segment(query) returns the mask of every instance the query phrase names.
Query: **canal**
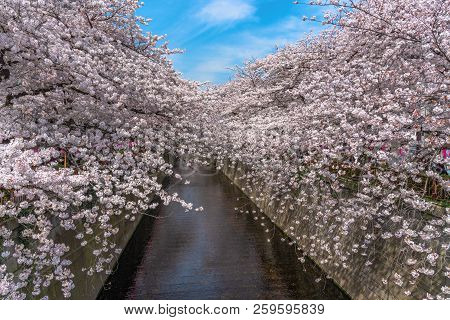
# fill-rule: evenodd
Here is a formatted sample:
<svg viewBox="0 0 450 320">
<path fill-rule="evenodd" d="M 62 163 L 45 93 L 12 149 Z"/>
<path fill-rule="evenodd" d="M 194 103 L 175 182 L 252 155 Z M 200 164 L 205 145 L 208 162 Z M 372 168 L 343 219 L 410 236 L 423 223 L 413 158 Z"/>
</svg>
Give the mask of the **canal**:
<svg viewBox="0 0 450 320">
<path fill-rule="evenodd" d="M 166 300 L 227 299 L 347 299 L 347 296 L 310 261 L 300 262 L 301 253 L 284 238 L 280 230 L 252 204 L 248 198 L 223 175 L 208 168 L 203 168 L 188 172 L 179 166 L 177 170 L 188 177 L 190 184 L 178 183 L 174 180 L 168 182 L 168 188 L 196 206 L 202 206 L 205 211 L 187 213 L 178 205 L 161 206 L 149 213 L 157 218 L 145 216 L 122 255 L 113 274 L 109 278 L 97 299 L 162 299 Z"/>
</svg>

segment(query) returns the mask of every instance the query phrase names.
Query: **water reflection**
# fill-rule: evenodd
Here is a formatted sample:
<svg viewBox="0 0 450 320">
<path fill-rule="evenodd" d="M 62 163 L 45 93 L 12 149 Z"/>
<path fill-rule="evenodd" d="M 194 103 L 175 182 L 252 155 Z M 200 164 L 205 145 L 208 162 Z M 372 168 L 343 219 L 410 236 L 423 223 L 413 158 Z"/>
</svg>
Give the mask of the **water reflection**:
<svg viewBox="0 0 450 320">
<path fill-rule="evenodd" d="M 295 247 L 279 240 L 283 237 L 279 230 L 272 225 L 226 177 L 205 168 L 189 175 L 190 184 L 175 184 L 171 180 L 171 192 L 176 192 L 184 199 L 204 208 L 204 212 L 186 213 L 177 204 L 159 208 L 151 213 L 164 219 L 144 218 L 123 254 L 115 271 L 100 294 L 98 299 L 276 299 L 346 299 L 345 294 L 321 273 L 319 269 L 308 260 L 303 264 L 298 261 L 298 254 Z M 240 213 L 234 210 L 236 206 L 249 213 Z M 274 238 L 269 243 L 267 238 Z"/>
</svg>

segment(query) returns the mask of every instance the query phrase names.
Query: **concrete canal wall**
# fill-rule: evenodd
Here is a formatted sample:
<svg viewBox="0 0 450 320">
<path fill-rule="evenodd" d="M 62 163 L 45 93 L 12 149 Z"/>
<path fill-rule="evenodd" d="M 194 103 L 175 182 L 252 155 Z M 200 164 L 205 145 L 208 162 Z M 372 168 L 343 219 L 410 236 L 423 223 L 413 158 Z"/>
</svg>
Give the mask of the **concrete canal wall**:
<svg viewBox="0 0 450 320">
<path fill-rule="evenodd" d="M 95 266 L 97 257 L 92 254 L 93 250 L 100 248 L 96 243 L 96 237 L 105 232 L 99 228 L 99 226 L 93 225 L 93 234 L 83 239 L 87 241 L 87 245 L 81 247 L 81 241 L 75 238 L 76 232 L 64 230 L 59 226 L 59 223 L 55 218 L 53 222 L 54 227 L 49 237 L 57 243 L 63 243 L 71 249 L 61 258 L 71 261 L 70 269 L 73 274 L 73 281 L 75 286 L 71 293 L 70 299 L 75 300 L 87 300 L 96 299 L 104 284 L 109 276 L 106 272 L 95 273 L 89 277 L 84 269 Z M 118 233 L 110 238 L 111 242 L 116 244 L 116 248 L 124 250 L 140 222 L 143 214 L 137 214 L 133 222 L 127 217 L 125 211 L 123 214 L 111 217 L 111 223 L 113 227 L 119 229 Z M 42 293 L 52 300 L 64 299 L 60 282 L 54 282 Z M 19 237 L 20 227 L 17 222 L 9 221 L 9 228 L 14 230 L 13 237 Z M 9 270 L 17 270 L 13 273 L 18 274 L 22 271 L 14 262 L 14 260 L 10 259 L 6 262 Z M 109 269 L 113 269 L 121 256 L 118 254 L 113 257 L 109 263 Z M 166 160 L 173 164 L 176 160 L 169 156 L 165 156 Z M 164 175 L 158 175 L 158 182 L 162 183 L 165 177 Z"/>
<path fill-rule="evenodd" d="M 72 290 L 70 299 L 79 300 L 95 299 L 102 288 L 108 276 L 105 272 L 96 273 L 89 277 L 83 269 L 95 266 L 95 261 L 96 257 L 91 253 L 99 247 L 95 245 L 95 237 L 105 232 L 97 228 L 89 238 L 85 238 L 87 245 L 81 246 L 81 240 L 74 239 L 76 234 L 72 231 L 63 230 L 55 219 L 53 229 L 51 235 L 51 239 L 58 243 L 63 243 L 71 249 L 61 258 L 71 261 L 70 269 L 73 274 L 73 281 L 76 287 Z M 134 221 L 125 218 L 123 214 L 112 218 L 112 226 L 119 228 L 119 232 L 110 239 L 117 244 L 117 248 L 124 249 L 133 234 L 143 215 L 138 215 Z M 61 284 L 58 282 L 54 282 L 42 293 L 52 300 L 64 299 L 61 289 Z M 9 270 L 13 270 L 16 275 L 20 274 L 21 268 L 16 264 L 12 258 L 6 261 Z M 13 237 L 18 237 L 21 229 L 19 225 L 14 222 L 10 222 L 10 229 L 14 230 Z M 120 255 L 115 255 L 109 264 L 111 268 L 118 262 Z"/>
<path fill-rule="evenodd" d="M 317 240 L 328 239 L 340 236 L 339 242 L 344 250 L 351 252 L 353 245 L 363 239 L 366 234 L 358 226 L 354 226 L 348 234 L 344 235 L 340 232 L 331 233 L 327 230 L 320 229 L 316 226 L 315 217 L 317 213 L 306 212 L 303 208 L 288 201 L 282 205 L 280 201 L 271 200 L 272 191 L 261 187 L 246 188 L 245 177 L 246 168 L 238 163 L 234 164 L 229 162 L 222 169 L 225 175 L 237 185 L 290 239 L 295 241 L 299 247 L 353 299 L 422 299 L 427 293 L 439 294 L 446 280 L 442 272 L 434 277 L 427 277 L 426 281 L 418 281 L 410 295 L 405 294 L 403 289 L 392 282 L 396 274 L 403 275 L 411 271 L 399 262 L 404 247 L 396 237 L 389 239 L 382 239 L 379 235 L 374 242 L 371 260 L 373 265 L 366 266 L 367 258 L 356 252 L 345 261 L 349 268 L 344 269 L 341 262 L 338 266 L 325 250 L 319 247 Z M 445 268 L 445 251 L 440 258 L 440 267 Z M 443 213 L 443 208 L 438 208 L 434 214 L 439 215 Z M 308 235 L 318 235 L 317 239 L 310 239 Z M 316 250 L 308 252 L 312 245 Z M 383 284 L 382 278 L 387 278 L 387 282 Z M 294 210 L 288 209 L 292 203 Z M 299 224 L 293 223 L 300 220 Z M 301 218 L 308 216 L 306 220 Z"/>
<path fill-rule="evenodd" d="M 74 276 L 74 280 L 75 288 L 71 291 L 72 295 L 70 299 L 77 300 L 87 300 L 95 299 L 109 276 L 105 272 L 95 273 L 91 276 L 87 275 L 83 268 L 87 268 L 91 266 L 95 266 L 95 261 L 96 257 L 92 254 L 93 250 L 98 249 L 98 245 L 95 245 L 95 237 L 105 231 L 97 229 L 91 236 L 91 238 L 87 239 L 88 243 L 86 246 L 82 247 L 79 240 L 75 241 L 74 235 L 68 236 L 67 231 L 56 228 L 54 237 L 59 238 L 70 247 L 70 251 L 64 257 L 72 262 L 70 269 Z M 118 228 L 119 232 L 111 238 L 111 242 L 116 244 L 117 248 L 124 249 L 135 231 L 142 218 L 141 214 L 137 215 L 134 221 L 125 218 L 125 213 L 112 218 L 112 224 L 114 228 Z M 59 285 L 51 285 L 47 293 L 50 299 L 64 299 Z M 113 269 L 121 255 L 115 255 L 109 264 L 111 269 Z"/>
</svg>

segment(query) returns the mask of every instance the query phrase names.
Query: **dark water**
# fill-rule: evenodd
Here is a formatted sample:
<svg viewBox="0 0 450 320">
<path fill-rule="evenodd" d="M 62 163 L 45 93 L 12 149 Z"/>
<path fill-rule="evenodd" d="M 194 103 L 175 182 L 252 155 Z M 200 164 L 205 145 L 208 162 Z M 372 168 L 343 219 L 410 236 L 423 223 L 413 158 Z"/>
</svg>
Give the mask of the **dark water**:
<svg viewBox="0 0 450 320">
<path fill-rule="evenodd" d="M 315 265 L 308 260 L 303 264 L 298 260 L 299 252 L 285 241 L 280 241 L 283 237 L 280 231 L 251 204 L 248 198 L 224 176 L 204 168 L 189 176 L 190 185 L 169 183 L 171 192 L 177 192 L 183 199 L 205 208 L 203 212 L 186 213 L 179 205 L 163 206 L 150 213 L 160 218 L 145 217 L 120 259 L 116 271 L 112 274 L 98 298 L 103 299 L 188 299 L 347 299 L 346 295 L 331 281 L 327 279 Z"/>
</svg>

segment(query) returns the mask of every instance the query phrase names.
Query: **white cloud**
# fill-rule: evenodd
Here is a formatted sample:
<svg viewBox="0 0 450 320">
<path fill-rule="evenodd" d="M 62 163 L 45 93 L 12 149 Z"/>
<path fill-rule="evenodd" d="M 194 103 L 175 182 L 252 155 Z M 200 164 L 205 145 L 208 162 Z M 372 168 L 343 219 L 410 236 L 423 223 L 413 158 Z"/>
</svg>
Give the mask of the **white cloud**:
<svg viewBox="0 0 450 320">
<path fill-rule="evenodd" d="M 252 16 L 256 10 L 255 7 L 250 4 L 249 1 L 241 0 L 214 0 L 209 2 L 206 6 L 201 9 L 197 15 L 202 21 L 208 24 L 215 25 L 234 22 L 248 18 Z"/>
<path fill-rule="evenodd" d="M 300 18 L 294 16 L 290 16 L 276 23 L 257 30 L 247 30 L 236 33 L 233 38 L 226 41 L 217 42 L 205 48 L 201 57 L 198 57 L 197 63 L 192 68 L 187 76 L 192 79 L 200 81 L 210 81 L 218 83 L 222 82 L 232 75 L 231 68 L 253 58 L 261 58 L 274 51 L 279 47 L 294 43 L 302 38 L 311 30 L 315 30 L 315 25 L 303 22 Z"/>
</svg>

